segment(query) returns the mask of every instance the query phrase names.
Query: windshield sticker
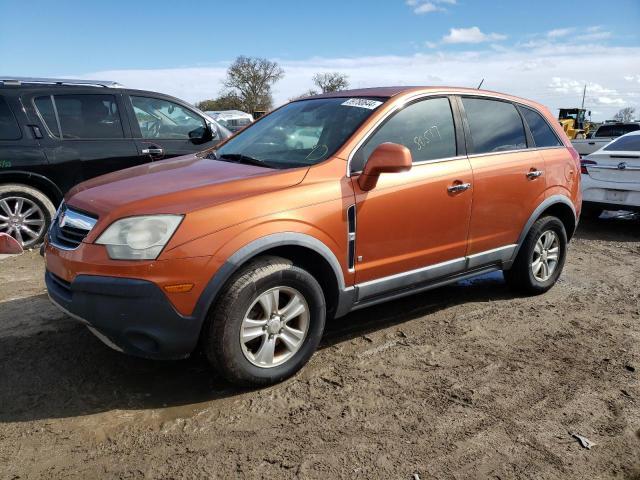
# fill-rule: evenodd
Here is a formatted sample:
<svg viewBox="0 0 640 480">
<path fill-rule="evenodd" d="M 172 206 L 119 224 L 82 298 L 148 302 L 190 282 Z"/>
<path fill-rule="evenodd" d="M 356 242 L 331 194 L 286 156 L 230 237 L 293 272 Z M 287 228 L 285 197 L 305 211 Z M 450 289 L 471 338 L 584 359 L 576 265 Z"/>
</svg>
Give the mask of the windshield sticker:
<svg viewBox="0 0 640 480">
<path fill-rule="evenodd" d="M 347 106 L 358 107 L 373 110 L 382 104 L 384 102 L 363 98 L 351 98 L 340 105 Z"/>
</svg>

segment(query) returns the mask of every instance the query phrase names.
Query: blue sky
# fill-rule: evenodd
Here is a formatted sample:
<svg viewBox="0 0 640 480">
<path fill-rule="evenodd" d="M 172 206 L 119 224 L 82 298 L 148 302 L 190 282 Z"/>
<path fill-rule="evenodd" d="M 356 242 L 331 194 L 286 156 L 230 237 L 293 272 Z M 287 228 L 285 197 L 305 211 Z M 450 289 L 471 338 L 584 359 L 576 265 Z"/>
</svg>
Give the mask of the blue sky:
<svg viewBox="0 0 640 480">
<path fill-rule="evenodd" d="M 485 86 L 545 101 L 553 109 L 563 102 L 574 103 L 579 84 L 592 84 L 592 108 L 604 116 L 627 104 L 639 105 L 640 85 L 640 0 L 592 1 L 548 1 L 412 0 L 303 2 L 291 1 L 160 2 L 156 1 L 56 2 L 0 0 L 0 74 L 31 76 L 94 76 L 102 74 L 131 86 L 165 91 L 193 101 L 218 94 L 227 64 L 240 54 L 278 59 L 288 74 L 273 92 L 278 103 L 309 88 L 312 71 L 341 70 L 349 74 L 353 86 L 398 83 L 439 83 L 471 85 L 485 76 Z"/>
</svg>

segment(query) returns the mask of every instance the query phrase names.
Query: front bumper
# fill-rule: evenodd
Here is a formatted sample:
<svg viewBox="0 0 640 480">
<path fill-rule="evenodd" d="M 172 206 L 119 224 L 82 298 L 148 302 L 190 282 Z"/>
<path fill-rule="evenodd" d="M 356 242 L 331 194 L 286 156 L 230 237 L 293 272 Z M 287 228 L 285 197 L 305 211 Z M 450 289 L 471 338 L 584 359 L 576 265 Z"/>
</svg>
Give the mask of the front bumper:
<svg viewBox="0 0 640 480">
<path fill-rule="evenodd" d="M 178 313 L 158 286 L 146 280 L 93 275 L 78 275 L 70 283 L 46 270 L 45 282 L 50 297 L 54 304 L 73 317 L 83 322 L 105 343 L 111 347 L 129 354 L 155 359 L 175 359 L 187 357 L 196 347 L 202 322 L 193 317 L 185 316 Z"/>
</svg>

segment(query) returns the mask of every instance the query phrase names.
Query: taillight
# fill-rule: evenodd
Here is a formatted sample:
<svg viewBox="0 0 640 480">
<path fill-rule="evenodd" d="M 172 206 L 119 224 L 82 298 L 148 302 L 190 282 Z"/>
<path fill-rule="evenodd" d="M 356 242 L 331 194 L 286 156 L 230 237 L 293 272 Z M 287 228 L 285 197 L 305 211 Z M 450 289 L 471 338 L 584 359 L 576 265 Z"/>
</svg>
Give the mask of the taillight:
<svg viewBox="0 0 640 480">
<path fill-rule="evenodd" d="M 587 166 L 590 165 L 597 165 L 597 163 L 596 161 L 588 160 L 581 160 L 580 162 L 580 166 L 581 174 L 588 174 Z"/>
</svg>

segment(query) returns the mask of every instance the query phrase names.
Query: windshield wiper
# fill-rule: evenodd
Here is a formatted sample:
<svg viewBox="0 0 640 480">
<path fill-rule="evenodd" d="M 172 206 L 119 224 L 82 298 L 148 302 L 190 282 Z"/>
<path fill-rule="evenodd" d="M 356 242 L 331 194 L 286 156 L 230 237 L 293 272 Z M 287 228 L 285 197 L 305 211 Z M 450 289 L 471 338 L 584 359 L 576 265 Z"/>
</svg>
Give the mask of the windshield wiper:
<svg viewBox="0 0 640 480">
<path fill-rule="evenodd" d="M 225 160 L 225 159 L 240 163 L 257 166 L 268 168 L 275 168 L 267 162 L 253 157 L 242 154 L 236 153 L 229 153 L 216 156 L 216 159 L 221 160 Z"/>
</svg>

